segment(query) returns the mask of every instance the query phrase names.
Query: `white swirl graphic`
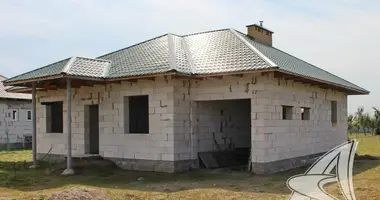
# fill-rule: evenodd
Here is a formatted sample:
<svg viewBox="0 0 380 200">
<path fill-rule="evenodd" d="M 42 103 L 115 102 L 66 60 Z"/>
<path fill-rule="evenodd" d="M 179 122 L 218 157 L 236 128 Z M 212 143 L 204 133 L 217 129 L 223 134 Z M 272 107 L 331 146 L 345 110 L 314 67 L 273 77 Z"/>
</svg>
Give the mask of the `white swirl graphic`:
<svg viewBox="0 0 380 200">
<path fill-rule="evenodd" d="M 304 174 L 293 176 L 287 180 L 287 187 L 292 190 L 292 194 L 290 195 L 289 200 L 309 200 L 313 199 L 324 200 L 337 200 L 337 198 L 326 192 L 323 188 L 324 185 L 328 183 L 337 182 L 345 200 L 356 200 L 354 192 L 352 177 L 353 171 L 353 163 L 357 145 L 356 140 L 351 140 L 340 145 L 331 150 L 319 158 Z M 335 174 L 330 174 L 335 166 Z"/>
</svg>

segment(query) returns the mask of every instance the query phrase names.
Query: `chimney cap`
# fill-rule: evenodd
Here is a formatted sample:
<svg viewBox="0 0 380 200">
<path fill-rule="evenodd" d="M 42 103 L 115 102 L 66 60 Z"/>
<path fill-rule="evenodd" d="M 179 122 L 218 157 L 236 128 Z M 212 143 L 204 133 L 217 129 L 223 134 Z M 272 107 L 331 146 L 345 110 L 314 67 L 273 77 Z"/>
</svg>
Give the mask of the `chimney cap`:
<svg viewBox="0 0 380 200">
<path fill-rule="evenodd" d="M 271 33 L 275 33 L 274 32 L 266 28 L 262 25 L 263 23 L 263 21 L 258 21 L 261 23 L 259 24 L 254 24 L 248 25 L 245 27 L 249 27 L 253 26 L 258 27 L 267 31 Z"/>
</svg>

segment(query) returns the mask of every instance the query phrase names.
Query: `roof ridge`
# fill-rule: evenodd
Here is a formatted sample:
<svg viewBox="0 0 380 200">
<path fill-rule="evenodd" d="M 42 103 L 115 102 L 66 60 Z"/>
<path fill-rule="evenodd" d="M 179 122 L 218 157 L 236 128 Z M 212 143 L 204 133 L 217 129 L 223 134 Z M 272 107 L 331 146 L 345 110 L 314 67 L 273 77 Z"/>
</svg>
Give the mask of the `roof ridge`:
<svg viewBox="0 0 380 200">
<path fill-rule="evenodd" d="M 106 77 L 110 74 L 109 73 L 111 66 L 112 61 L 110 62 L 106 65 L 103 73 L 103 77 L 106 78 L 108 78 Z"/>
<path fill-rule="evenodd" d="M 61 72 L 62 73 L 68 74 L 68 73 L 70 69 L 72 64 L 72 62 L 73 64 L 76 59 L 76 57 L 74 56 L 70 58 L 70 59 L 63 68 Z"/>
<path fill-rule="evenodd" d="M 171 33 L 167 33 L 167 35 L 171 34 L 171 35 L 179 37 L 184 37 L 182 36 L 177 34 Z"/>
<path fill-rule="evenodd" d="M 225 28 L 223 29 L 219 29 L 213 30 L 205 31 L 194 33 L 182 35 L 181 37 L 186 37 L 195 35 L 207 33 L 220 31 L 224 31 L 229 30 L 229 28 Z"/>
<path fill-rule="evenodd" d="M 90 60 L 99 61 L 108 62 L 112 62 L 110 60 L 104 59 L 92 58 L 80 56 L 77 56 L 75 57 L 85 59 Z"/>
<path fill-rule="evenodd" d="M 159 38 L 163 37 L 168 35 L 168 33 L 161 35 L 147 40 L 143 41 L 127 47 L 113 51 L 109 53 L 107 53 L 103 55 L 96 57 L 96 59 L 102 59 L 100 58 L 117 52 L 118 52 L 134 47 L 145 43 Z"/>
<path fill-rule="evenodd" d="M 244 43 L 262 59 L 266 62 L 273 67 L 277 67 L 279 66 L 262 53 L 260 51 L 247 41 L 233 29 L 229 29 L 234 35 Z"/>
<path fill-rule="evenodd" d="M 100 57 L 103 57 L 117 52 L 122 51 L 135 46 L 151 41 L 162 37 L 167 36 L 170 34 L 176 36 L 184 38 L 182 37 L 185 37 L 200 34 L 212 32 L 223 31 L 228 30 L 228 28 L 223 28 L 225 29 L 219 29 L 206 31 L 194 33 L 189 34 L 181 35 L 170 33 L 168 33 L 146 40 L 143 41 L 127 47 L 113 51 L 109 53 L 104 54 L 100 56 L 98 56 L 94 59 L 100 59 Z"/>
<path fill-rule="evenodd" d="M 259 42 L 259 43 L 267 46 L 283 53 L 297 59 L 298 60 L 314 67 L 336 77 L 345 81 L 362 89 L 365 90 L 365 89 L 351 82 L 346 80 L 347 79 L 341 78 L 341 77 L 334 74 L 311 63 L 297 57 L 291 54 L 284 51 L 273 46 L 272 46 Z M 238 31 L 236 31 L 242 34 L 245 34 L 243 33 L 242 33 Z M 259 41 L 254 41 L 257 42 Z"/>
<path fill-rule="evenodd" d="M 169 66 L 170 70 L 176 70 L 176 60 L 175 43 L 173 37 L 174 36 L 170 33 L 169 32 L 167 36 L 168 38 L 168 45 L 169 61 Z"/>
<path fill-rule="evenodd" d="M 186 38 L 182 38 L 181 43 L 183 47 L 183 49 L 185 53 L 186 58 L 190 71 L 191 74 L 195 74 L 196 72 L 196 67 L 195 69 L 194 64 L 192 56 L 187 43 L 186 40 Z"/>
<path fill-rule="evenodd" d="M 33 70 L 29 71 L 26 72 L 10 78 L 6 80 L 4 80 L 4 82 L 8 82 L 10 80 L 21 76 L 35 71 L 49 67 L 52 65 L 53 65 L 66 60 L 71 59 L 71 57 L 69 57 L 64 59 L 63 59 L 50 64 L 44 66 Z"/>
</svg>

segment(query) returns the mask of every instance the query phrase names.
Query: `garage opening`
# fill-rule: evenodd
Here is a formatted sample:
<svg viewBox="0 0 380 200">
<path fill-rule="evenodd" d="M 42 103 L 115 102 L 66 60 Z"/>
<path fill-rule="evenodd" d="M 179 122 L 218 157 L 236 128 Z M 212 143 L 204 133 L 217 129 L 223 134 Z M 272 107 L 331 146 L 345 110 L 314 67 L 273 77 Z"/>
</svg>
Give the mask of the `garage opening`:
<svg viewBox="0 0 380 200">
<path fill-rule="evenodd" d="M 200 167 L 209 168 L 220 168 L 224 167 L 248 165 L 250 160 L 251 140 L 251 103 L 250 99 L 240 99 L 236 100 L 224 100 L 202 101 L 197 101 L 195 112 L 197 125 L 194 131 L 197 138 L 197 148 Z"/>
</svg>

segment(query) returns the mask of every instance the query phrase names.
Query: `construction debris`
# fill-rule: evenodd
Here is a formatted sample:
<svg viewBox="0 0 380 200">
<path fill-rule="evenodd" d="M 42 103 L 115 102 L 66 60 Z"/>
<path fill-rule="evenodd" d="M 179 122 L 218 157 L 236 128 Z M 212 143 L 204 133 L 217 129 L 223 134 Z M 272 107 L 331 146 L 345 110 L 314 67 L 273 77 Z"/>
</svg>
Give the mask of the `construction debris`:
<svg viewBox="0 0 380 200">
<path fill-rule="evenodd" d="M 107 200 L 111 199 L 103 192 L 95 189 L 86 188 L 84 187 L 81 187 L 77 188 L 71 188 L 58 192 L 52 194 L 47 200 L 64 200 L 68 199 L 73 200 Z"/>
<path fill-rule="evenodd" d="M 205 166 L 207 168 L 211 169 L 231 166 L 246 165 L 249 157 L 249 148 L 237 148 L 233 150 L 214 151 L 210 152 L 200 152 L 198 155 L 200 159 Z"/>
</svg>

